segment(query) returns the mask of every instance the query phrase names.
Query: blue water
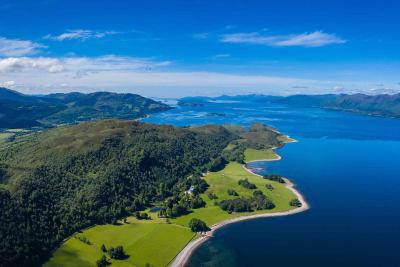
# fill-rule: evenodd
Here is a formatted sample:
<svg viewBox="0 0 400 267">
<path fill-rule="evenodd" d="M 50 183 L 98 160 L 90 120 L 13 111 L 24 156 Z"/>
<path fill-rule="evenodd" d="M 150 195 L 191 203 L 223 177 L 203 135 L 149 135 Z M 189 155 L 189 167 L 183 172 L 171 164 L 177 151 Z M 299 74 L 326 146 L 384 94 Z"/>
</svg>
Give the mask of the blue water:
<svg viewBox="0 0 400 267">
<path fill-rule="evenodd" d="M 210 103 L 202 107 L 182 107 L 147 118 L 146 122 L 185 125 L 234 123 L 247 126 L 255 122 L 264 122 L 297 139 L 300 142 L 288 144 L 277 152 L 284 157 L 282 161 L 252 163 L 249 167 L 266 169 L 262 172 L 282 174 L 294 181 L 311 206 L 310 210 L 297 215 L 275 218 L 260 219 L 228 225 L 217 232 L 215 238 L 211 239 L 196 251 L 190 261 L 189 266 L 300 266 L 315 267 L 400 266 L 400 120 L 365 116 L 355 114 L 317 109 L 293 108 L 277 105 L 243 101 L 230 103 Z M 212 115 L 217 112 L 219 116 Z"/>
</svg>

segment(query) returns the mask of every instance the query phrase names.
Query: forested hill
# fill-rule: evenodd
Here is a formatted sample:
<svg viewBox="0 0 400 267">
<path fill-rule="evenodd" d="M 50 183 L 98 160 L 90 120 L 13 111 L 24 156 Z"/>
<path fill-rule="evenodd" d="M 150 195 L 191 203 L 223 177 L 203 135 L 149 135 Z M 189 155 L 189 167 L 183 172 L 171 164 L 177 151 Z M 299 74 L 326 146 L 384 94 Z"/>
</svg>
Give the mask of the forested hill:
<svg viewBox="0 0 400 267">
<path fill-rule="evenodd" d="M 296 95 L 278 99 L 275 102 L 292 105 L 336 109 L 346 111 L 361 113 L 369 115 L 375 115 L 395 117 L 400 118 L 400 94 L 390 95 L 385 94 L 383 95 L 374 95 L 374 96 L 362 94 L 354 94 L 350 95 L 342 94 L 329 94 L 325 95 Z"/>
<path fill-rule="evenodd" d="M 54 94 L 39 96 L 35 96 L 25 95 L 9 89 L 4 88 L 0 88 L 0 129 L 9 128 L 28 128 L 38 126 L 49 126 L 61 124 L 67 124 L 93 120 L 112 118 L 121 119 L 133 119 L 157 112 L 167 110 L 171 107 L 167 105 L 135 94 L 121 94 L 106 92 L 99 92 L 87 94 L 80 93 Z"/>
<path fill-rule="evenodd" d="M 101 121 L 82 123 L 77 125 L 60 127 L 29 135 L 18 137 L 13 141 L 3 142 L 0 147 L 0 266 L 37 266 L 47 259 L 53 249 L 64 239 L 79 229 L 96 224 L 109 223 L 143 209 L 172 196 L 177 196 L 192 186 L 201 185 L 200 172 L 218 169 L 229 160 L 243 160 L 244 146 L 263 148 L 281 145 L 280 134 L 268 127 L 261 125 L 255 125 L 248 130 L 232 126 L 217 126 L 213 125 L 180 128 L 171 126 L 144 124 L 132 121 L 110 120 Z M 237 142 L 237 149 L 224 152 L 224 148 L 231 142 Z"/>
</svg>

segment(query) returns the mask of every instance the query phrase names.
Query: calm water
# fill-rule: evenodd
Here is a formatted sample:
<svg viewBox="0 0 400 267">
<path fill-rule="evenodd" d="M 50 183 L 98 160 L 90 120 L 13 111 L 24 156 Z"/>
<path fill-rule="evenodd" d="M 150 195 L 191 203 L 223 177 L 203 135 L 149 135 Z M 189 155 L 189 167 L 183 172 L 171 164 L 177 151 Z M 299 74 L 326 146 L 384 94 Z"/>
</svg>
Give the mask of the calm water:
<svg viewBox="0 0 400 267">
<path fill-rule="evenodd" d="M 283 157 L 283 161 L 266 163 L 253 163 L 251 167 L 260 167 L 266 169 L 262 172 L 278 173 L 292 179 L 311 205 L 311 209 L 303 213 L 287 217 L 260 219 L 230 225 L 217 232 L 216 237 L 211 239 L 196 251 L 190 262 L 190 266 L 302 266 L 313 267 L 400 266 L 400 120 L 371 117 L 348 113 L 328 111 L 319 109 L 290 108 L 282 106 L 246 102 L 221 102 L 208 104 L 202 107 L 181 107 L 146 119 L 147 122 L 186 125 L 217 123 L 233 123 L 247 126 L 254 122 L 264 122 L 297 139 L 300 142 L 287 145 L 278 151 Z"/>
</svg>

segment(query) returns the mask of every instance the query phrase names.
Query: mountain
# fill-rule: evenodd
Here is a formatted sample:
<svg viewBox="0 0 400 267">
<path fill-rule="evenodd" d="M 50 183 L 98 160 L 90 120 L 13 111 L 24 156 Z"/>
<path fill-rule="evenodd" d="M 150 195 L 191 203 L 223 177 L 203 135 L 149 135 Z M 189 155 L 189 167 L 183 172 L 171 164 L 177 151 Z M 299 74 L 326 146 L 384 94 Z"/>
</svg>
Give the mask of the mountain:
<svg viewBox="0 0 400 267">
<path fill-rule="evenodd" d="M 357 94 L 335 94 L 313 95 L 294 95 L 285 97 L 279 96 L 257 95 L 250 95 L 225 96 L 215 97 L 186 97 L 179 100 L 178 104 L 182 106 L 190 106 L 194 107 L 199 106 L 203 106 L 210 103 L 231 101 L 252 102 L 264 103 L 266 106 L 270 103 L 275 103 L 294 106 L 309 107 L 314 107 L 339 110 L 343 111 L 359 113 L 369 115 L 393 117 L 400 118 L 400 94 L 396 94 L 392 95 L 388 94 L 375 95 Z"/>
<path fill-rule="evenodd" d="M 0 128 L 29 128 L 43 125 L 40 120 L 50 115 L 65 109 L 65 106 L 48 101 L 44 101 L 37 97 L 25 95 L 15 91 L 4 88 L 0 88 Z"/>
<path fill-rule="evenodd" d="M 35 100 L 35 98 L 27 95 L 25 95 L 16 91 L 5 88 L 1 88 L 0 86 L 0 99 L 3 100 L 15 101 L 22 102 L 34 102 Z"/>
<path fill-rule="evenodd" d="M 354 94 L 350 95 L 344 94 L 328 94 L 324 95 L 295 95 L 277 99 L 275 102 L 283 104 L 298 106 L 313 107 L 325 108 L 360 113 L 368 115 L 372 115 L 394 117 L 400 118 L 400 94 L 388 95 L 389 94 L 376 95 Z"/>
<path fill-rule="evenodd" d="M 62 93 L 39 96 L 30 96 L 5 88 L 0 88 L 0 128 L 28 128 L 38 126 L 51 126 L 61 124 L 68 124 L 92 120 L 115 118 L 122 119 L 133 119 L 151 114 L 156 112 L 163 111 L 170 109 L 168 105 L 134 94 L 122 94 L 107 92 L 99 92 L 87 94 L 79 93 Z"/>
</svg>

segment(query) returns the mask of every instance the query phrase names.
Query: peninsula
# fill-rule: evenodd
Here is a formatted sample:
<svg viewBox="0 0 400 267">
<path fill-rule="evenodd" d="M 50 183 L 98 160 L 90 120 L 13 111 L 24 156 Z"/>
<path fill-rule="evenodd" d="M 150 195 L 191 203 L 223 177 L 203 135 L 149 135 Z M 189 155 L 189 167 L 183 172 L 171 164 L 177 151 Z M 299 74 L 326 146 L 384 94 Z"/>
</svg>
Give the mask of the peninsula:
<svg viewBox="0 0 400 267">
<path fill-rule="evenodd" d="M 209 231 L 203 233 L 196 239 L 187 244 L 185 248 L 178 254 L 170 266 L 175 267 L 182 267 L 186 265 L 194 251 L 210 238 L 212 238 L 214 233 L 219 229 L 229 224 L 253 219 L 272 217 L 292 215 L 293 214 L 299 213 L 309 209 L 309 205 L 301 193 L 295 189 L 294 184 L 290 180 L 286 178 L 285 180 L 286 184 L 286 188 L 291 191 L 297 198 L 301 204 L 300 206 L 287 211 L 282 211 L 270 213 L 265 213 L 249 215 L 246 215 L 234 218 L 224 220 L 215 224 L 211 226 Z M 272 150 L 270 150 L 266 158 L 257 159 L 247 162 L 248 163 L 255 161 L 273 161 L 282 159 L 278 154 L 274 154 Z M 243 168 L 250 173 L 261 178 L 264 178 L 260 175 L 255 173 L 250 169 L 249 169 L 243 164 Z M 256 150 L 253 153 L 259 154 L 265 152 Z"/>
<path fill-rule="evenodd" d="M 276 174 L 260 177 L 246 168 L 246 162 L 257 160 L 275 160 L 280 159 L 273 149 L 292 141 L 274 129 L 262 124 L 254 124 L 248 129 L 232 125 L 218 126 L 179 127 L 145 124 L 133 121 L 105 120 L 70 126 L 61 127 L 19 137 L 12 141 L 2 143 L 0 149 L 1 182 L 0 199 L 6 212 L 1 214 L 2 220 L 14 222 L 0 229 L 8 239 L 3 242 L 28 245 L 14 253 L 7 261 L 21 263 L 29 261 L 30 265 L 64 266 L 183 266 L 193 251 L 218 229 L 229 223 L 261 217 L 289 215 L 307 209 L 308 205 L 288 180 Z M 25 235 L 13 235 L 16 226 Z M 18 219 L 24 216 L 32 219 L 28 222 Z M 36 241 L 31 245 L 24 237 Z"/>
</svg>

